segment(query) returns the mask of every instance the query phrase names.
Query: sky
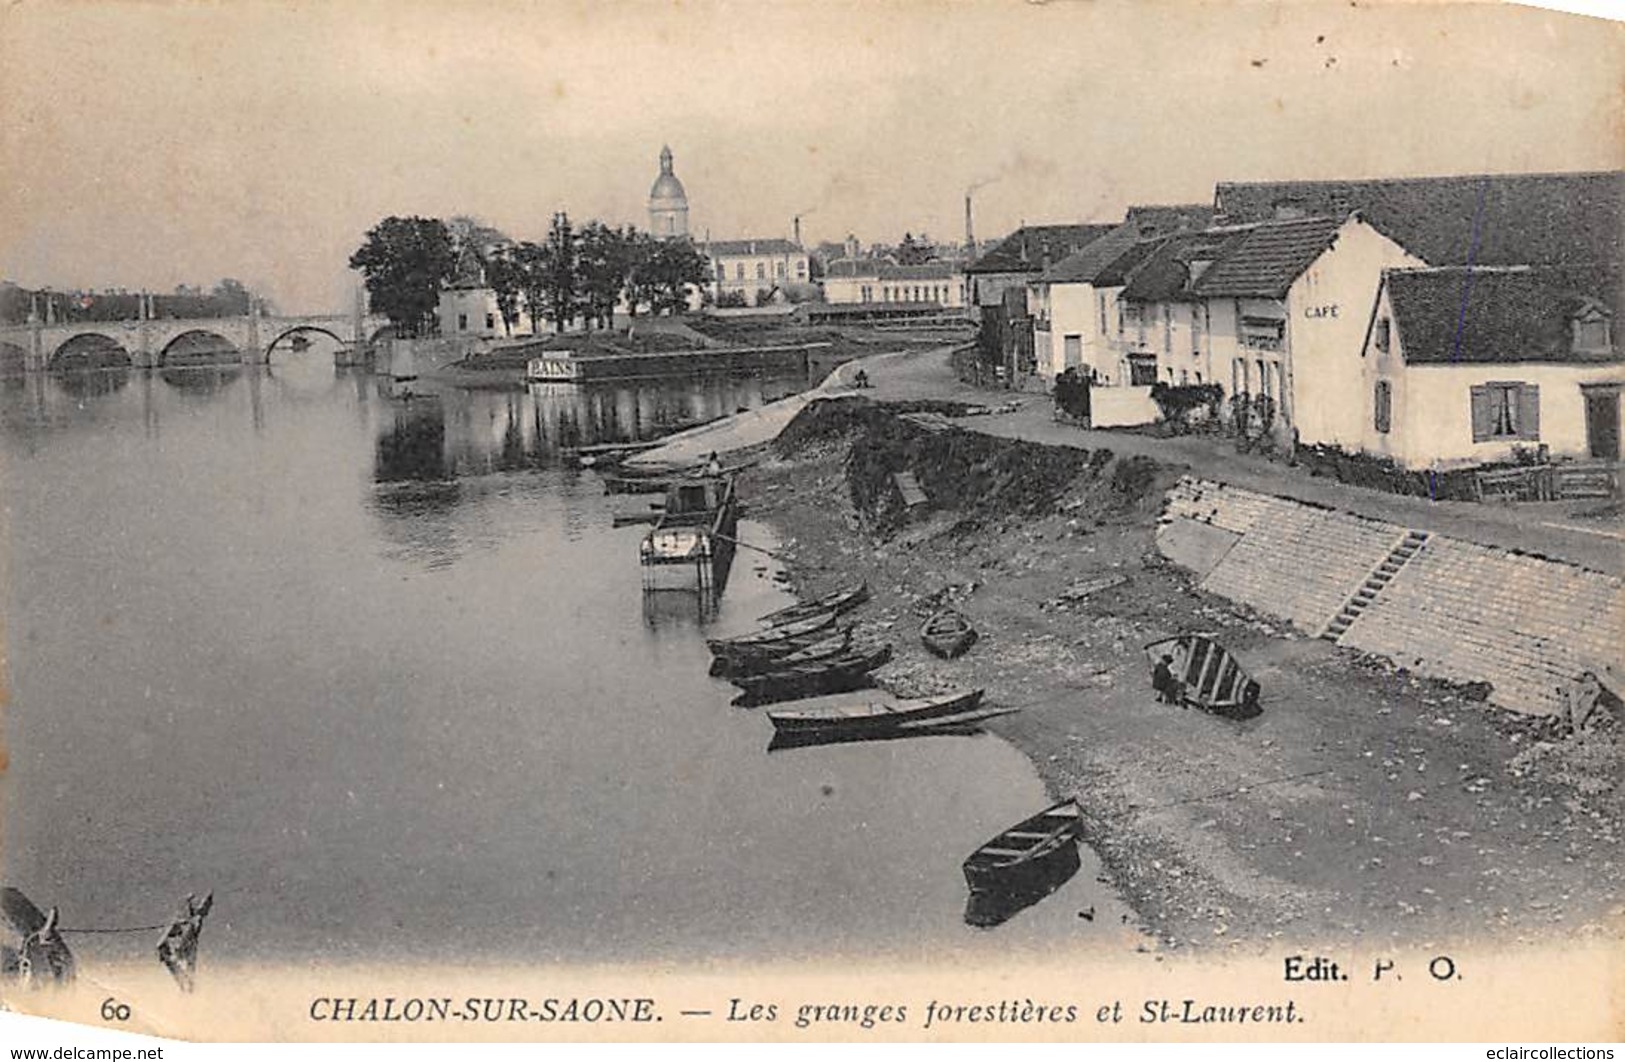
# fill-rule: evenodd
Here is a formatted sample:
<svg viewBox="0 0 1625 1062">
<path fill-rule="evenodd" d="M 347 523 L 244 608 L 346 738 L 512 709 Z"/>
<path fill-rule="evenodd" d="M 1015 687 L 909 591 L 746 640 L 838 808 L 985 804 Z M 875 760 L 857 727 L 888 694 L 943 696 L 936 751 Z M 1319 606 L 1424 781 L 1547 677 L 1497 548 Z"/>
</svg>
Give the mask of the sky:
<svg viewBox="0 0 1625 1062">
<path fill-rule="evenodd" d="M 388 215 L 476 216 L 520 239 L 542 237 L 553 212 L 647 226 L 646 200 L 666 143 L 689 195 L 691 231 L 720 238 L 787 236 L 799 213 L 805 240 L 899 241 L 905 232 L 962 239 L 966 191 L 973 186 L 977 239 L 1002 236 L 1023 222 L 1115 221 L 1129 203 L 1210 202 L 1215 181 L 1625 168 L 1625 22 L 1501 4 L 1052 0 L 921 0 L 577 3 L 510 0 L 289 2 L 22 0 L 0 7 L 0 276 L 29 286 L 152 289 L 237 277 L 293 312 L 345 310 L 357 279 L 346 263 L 369 227 Z"/>
</svg>

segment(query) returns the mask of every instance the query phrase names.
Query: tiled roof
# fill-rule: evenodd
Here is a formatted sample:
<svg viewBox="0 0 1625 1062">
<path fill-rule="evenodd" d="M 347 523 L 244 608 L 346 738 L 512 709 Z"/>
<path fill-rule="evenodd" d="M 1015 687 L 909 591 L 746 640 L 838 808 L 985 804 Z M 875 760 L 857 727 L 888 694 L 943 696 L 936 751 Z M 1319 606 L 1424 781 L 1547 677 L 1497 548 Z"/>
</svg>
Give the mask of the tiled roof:
<svg viewBox="0 0 1625 1062">
<path fill-rule="evenodd" d="M 1114 287 L 1124 285 L 1134 273 L 1162 244 L 1162 240 L 1151 240 L 1134 244 L 1096 272 L 1093 279 L 1093 284 L 1099 287 Z"/>
<path fill-rule="evenodd" d="M 934 280 L 947 279 L 960 275 L 960 269 L 957 263 L 939 262 L 931 262 L 915 265 L 888 265 L 881 268 L 878 276 L 883 280 Z"/>
<path fill-rule="evenodd" d="M 1083 248 L 1116 228 L 1116 224 L 1072 224 L 1058 225 L 1025 226 L 1000 242 L 965 269 L 966 273 L 1038 273 L 1043 269 L 1046 257 L 1053 263 Z"/>
<path fill-rule="evenodd" d="M 1242 239 L 1246 231 L 1229 229 L 1180 234 L 1156 242 L 1154 251 L 1145 255 L 1142 262 L 1134 267 L 1127 279 L 1121 296 L 1131 301 L 1180 301 L 1196 297 L 1191 284 L 1191 261 L 1199 259 L 1210 261 L 1218 261 Z"/>
<path fill-rule="evenodd" d="M 1620 260 L 1625 171 L 1582 173 L 1488 175 L 1367 180 L 1265 182 L 1223 182 L 1216 186 L 1215 208 L 1222 224 L 1269 220 L 1281 214 L 1345 216 L 1356 209 L 1375 228 L 1431 265 L 1545 265 L 1614 262 Z"/>
<path fill-rule="evenodd" d="M 933 262 L 916 265 L 898 265 L 872 259 L 840 259 L 831 262 L 826 268 L 825 277 L 861 279 L 876 279 L 884 281 L 937 280 L 949 279 L 960 275 L 960 265 L 956 262 Z"/>
<path fill-rule="evenodd" d="M 1620 295 L 1617 275 L 1608 270 L 1584 271 L 1545 269 L 1447 269 L 1388 270 L 1383 278 L 1406 363 L 1585 362 L 1622 361 L 1618 335 Z M 1614 319 L 1613 348 L 1599 353 L 1574 350 L 1571 320 L 1575 313 L 1597 304 Z"/>
<path fill-rule="evenodd" d="M 1344 220 L 1333 217 L 1264 224 L 1240 232 L 1223 243 L 1221 254 L 1193 285 L 1195 295 L 1203 297 L 1282 297 L 1298 277 L 1331 246 Z"/>
<path fill-rule="evenodd" d="M 1185 205 L 1181 206 L 1134 206 L 1129 208 L 1123 223 L 1053 266 L 1039 279 L 1052 283 L 1093 283 L 1097 273 L 1110 265 L 1137 242 L 1163 237 L 1181 231 L 1205 228 L 1211 223 L 1212 209 L 1209 205 Z"/>
<path fill-rule="evenodd" d="M 714 240 L 701 246 L 711 257 L 783 254 L 802 254 L 804 250 L 789 240 L 777 238 L 768 239 Z"/>
<path fill-rule="evenodd" d="M 830 261 L 825 267 L 825 276 L 832 278 L 871 278 L 878 277 L 882 263 L 872 259 L 859 259 L 843 258 Z"/>
</svg>

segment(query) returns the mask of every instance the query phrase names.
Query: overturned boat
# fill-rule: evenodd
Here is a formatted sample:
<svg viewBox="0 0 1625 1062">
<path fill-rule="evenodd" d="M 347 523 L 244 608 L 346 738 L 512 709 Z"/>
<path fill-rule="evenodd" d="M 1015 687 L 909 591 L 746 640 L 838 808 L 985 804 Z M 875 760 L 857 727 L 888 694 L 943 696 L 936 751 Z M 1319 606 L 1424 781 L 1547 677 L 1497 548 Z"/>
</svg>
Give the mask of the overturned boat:
<svg viewBox="0 0 1625 1062">
<path fill-rule="evenodd" d="M 1192 633 L 1159 640 L 1145 645 L 1145 652 L 1153 667 L 1153 684 L 1158 682 L 1156 667 L 1161 663 L 1168 668 L 1168 677 L 1162 680 L 1167 685 L 1157 691 L 1166 698 L 1186 706 L 1192 705 L 1226 718 L 1247 719 L 1262 714 L 1259 704 L 1260 686 L 1241 667 L 1233 655 L 1209 635 Z"/>
</svg>

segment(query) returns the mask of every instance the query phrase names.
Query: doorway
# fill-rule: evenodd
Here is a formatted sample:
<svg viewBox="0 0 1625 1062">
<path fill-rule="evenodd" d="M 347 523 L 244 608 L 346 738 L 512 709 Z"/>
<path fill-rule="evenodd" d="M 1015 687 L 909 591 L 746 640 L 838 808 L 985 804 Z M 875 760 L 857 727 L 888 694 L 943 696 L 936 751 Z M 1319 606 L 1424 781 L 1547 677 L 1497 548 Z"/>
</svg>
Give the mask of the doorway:
<svg viewBox="0 0 1625 1062">
<path fill-rule="evenodd" d="M 1582 385 L 1585 407 L 1586 429 L 1589 456 L 1594 459 L 1616 461 L 1620 459 L 1620 384 L 1590 386 Z"/>
</svg>

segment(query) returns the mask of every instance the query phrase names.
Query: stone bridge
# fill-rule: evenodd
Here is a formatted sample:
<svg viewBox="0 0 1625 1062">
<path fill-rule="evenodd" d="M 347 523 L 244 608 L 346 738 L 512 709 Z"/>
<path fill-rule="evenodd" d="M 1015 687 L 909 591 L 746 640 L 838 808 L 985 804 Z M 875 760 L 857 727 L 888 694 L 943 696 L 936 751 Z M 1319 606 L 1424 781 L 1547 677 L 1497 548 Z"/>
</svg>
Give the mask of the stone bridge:
<svg viewBox="0 0 1625 1062">
<path fill-rule="evenodd" d="M 386 317 L 354 314 L 267 316 L 257 314 L 211 319 L 155 318 L 102 322 L 35 322 L 0 327 L 0 375 L 86 365 L 161 368 L 167 365 L 230 362 L 261 364 L 269 361 L 271 349 L 279 342 L 301 333 L 325 334 L 340 343 L 348 355 L 357 356 L 390 328 Z"/>
</svg>

